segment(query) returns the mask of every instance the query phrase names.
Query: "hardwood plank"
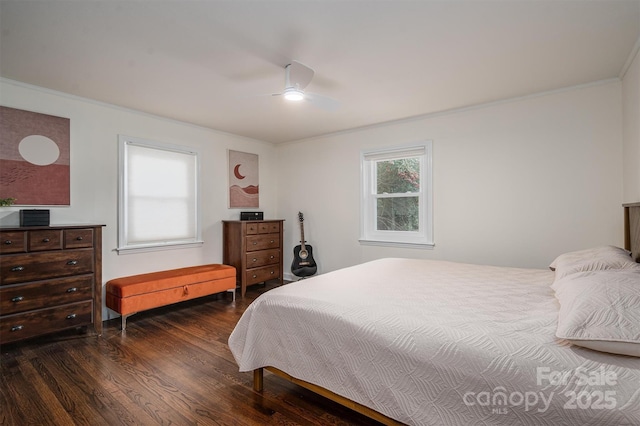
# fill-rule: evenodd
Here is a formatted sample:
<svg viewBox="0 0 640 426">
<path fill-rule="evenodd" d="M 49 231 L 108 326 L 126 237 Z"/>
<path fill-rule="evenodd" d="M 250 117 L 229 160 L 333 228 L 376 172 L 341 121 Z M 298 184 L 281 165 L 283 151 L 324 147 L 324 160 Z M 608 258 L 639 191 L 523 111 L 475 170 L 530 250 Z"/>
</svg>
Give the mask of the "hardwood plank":
<svg viewBox="0 0 640 426">
<path fill-rule="evenodd" d="M 110 362 L 106 352 L 112 348 L 99 345 L 89 345 L 83 348 L 72 348 L 68 352 L 73 361 L 83 365 L 89 377 L 94 379 L 94 392 L 100 396 L 101 409 L 100 414 L 108 424 L 122 423 L 127 424 L 149 424 L 154 422 L 154 417 L 147 415 L 147 409 L 135 416 L 131 413 L 139 410 L 139 405 L 143 399 L 135 392 L 129 384 L 131 378 L 129 374 L 122 374 L 123 370 L 116 364 Z M 97 364 L 96 360 L 103 361 Z"/>
<path fill-rule="evenodd" d="M 3 363 L 3 373 L 0 378 L 2 404 L 0 406 L 0 416 L 3 425 L 34 424 L 51 424 L 46 420 L 48 417 L 48 410 L 42 399 L 38 398 L 33 398 L 30 396 L 38 393 L 27 378 L 22 367 L 23 362 L 12 364 L 11 368 L 5 368 Z"/>
<path fill-rule="evenodd" d="M 109 423 L 103 419 L 92 400 L 95 396 L 84 379 L 88 378 L 85 372 L 76 366 L 70 366 L 67 357 L 53 356 L 49 359 L 37 357 L 30 360 L 35 370 L 44 384 L 45 394 L 51 394 L 51 399 L 47 405 L 49 418 L 56 420 L 56 424 L 61 423 L 63 418 L 69 424 L 105 425 Z M 60 361 L 62 365 L 55 365 Z"/>
<path fill-rule="evenodd" d="M 226 294 L 214 295 L 137 314 L 129 318 L 126 332 L 121 332 L 119 318 L 105 322 L 102 337 L 70 330 L 2 346 L 0 385 L 0 425 L 104 425 L 123 424 L 152 425 L 157 424 L 206 425 L 374 425 L 378 423 L 270 373 L 265 373 L 265 387 L 262 394 L 252 390 L 253 373 L 240 373 L 227 344 L 228 337 L 242 314 L 254 299 L 279 284 L 249 286 L 245 298 L 234 301 Z"/>
</svg>

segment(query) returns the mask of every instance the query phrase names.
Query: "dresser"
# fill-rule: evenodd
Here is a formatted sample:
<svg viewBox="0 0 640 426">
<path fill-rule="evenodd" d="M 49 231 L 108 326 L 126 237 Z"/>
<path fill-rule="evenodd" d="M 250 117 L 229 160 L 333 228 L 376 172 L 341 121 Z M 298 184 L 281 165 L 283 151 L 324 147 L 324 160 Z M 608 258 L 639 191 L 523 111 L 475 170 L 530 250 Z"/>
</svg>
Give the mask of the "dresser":
<svg viewBox="0 0 640 426">
<path fill-rule="evenodd" d="M 0 228 L 0 345 L 65 329 L 92 325 L 98 335 L 102 333 L 102 225 L 80 225 L 76 226 L 57 226 Z"/>
<path fill-rule="evenodd" d="M 223 221 L 223 263 L 236 267 L 236 280 L 241 289 L 241 297 L 245 295 L 247 286 L 275 279 L 283 283 L 283 220 L 264 220 L 260 221 Z"/>
</svg>

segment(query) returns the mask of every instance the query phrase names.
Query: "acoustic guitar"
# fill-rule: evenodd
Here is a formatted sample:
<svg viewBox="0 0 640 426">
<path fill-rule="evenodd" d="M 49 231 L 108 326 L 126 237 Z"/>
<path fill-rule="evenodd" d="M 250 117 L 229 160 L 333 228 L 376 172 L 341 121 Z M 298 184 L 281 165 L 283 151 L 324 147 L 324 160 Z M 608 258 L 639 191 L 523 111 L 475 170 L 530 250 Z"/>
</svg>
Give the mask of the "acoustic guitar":
<svg viewBox="0 0 640 426">
<path fill-rule="evenodd" d="M 291 270 L 293 274 L 299 277 L 307 277 L 313 275 L 317 272 L 317 266 L 313 256 L 311 245 L 305 244 L 304 229 L 304 224 L 303 226 L 304 219 L 303 215 L 300 211 L 298 215 L 300 225 L 301 241 L 300 239 L 301 244 L 294 247 L 294 258 L 291 266 Z"/>
</svg>

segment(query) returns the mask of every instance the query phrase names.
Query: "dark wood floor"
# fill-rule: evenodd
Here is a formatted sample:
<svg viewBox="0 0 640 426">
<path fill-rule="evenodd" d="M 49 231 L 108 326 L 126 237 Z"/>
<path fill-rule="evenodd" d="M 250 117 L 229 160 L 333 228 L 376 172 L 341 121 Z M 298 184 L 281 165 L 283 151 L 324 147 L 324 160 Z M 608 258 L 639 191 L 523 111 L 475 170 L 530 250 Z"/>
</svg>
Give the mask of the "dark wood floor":
<svg viewBox="0 0 640 426">
<path fill-rule="evenodd" d="M 120 319 L 106 321 L 102 337 L 72 331 L 8 345 L 2 347 L 0 387 L 0 425 L 210 425 L 372 425 L 376 422 L 266 372 L 264 393 L 252 391 L 252 373 L 240 373 L 227 345 L 227 339 L 244 310 L 259 295 L 276 284 L 249 287 L 245 300 L 233 302 L 230 295 L 221 294 L 145 312 L 130 317 L 126 332 L 119 331 Z"/>
</svg>

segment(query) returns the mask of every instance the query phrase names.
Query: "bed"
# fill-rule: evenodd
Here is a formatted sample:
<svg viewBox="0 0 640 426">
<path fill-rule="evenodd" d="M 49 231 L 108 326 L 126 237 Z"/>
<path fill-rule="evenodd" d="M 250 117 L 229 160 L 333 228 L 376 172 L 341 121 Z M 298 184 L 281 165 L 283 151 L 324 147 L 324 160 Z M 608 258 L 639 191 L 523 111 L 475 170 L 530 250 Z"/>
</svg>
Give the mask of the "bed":
<svg viewBox="0 0 640 426">
<path fill-rule="evenodd" d="M 554 270 L 521 269 L 440 261 L 390 258 L 372 261 L 276 288 L 260 296 L 248 307 L 229 338 L 230 348 L 242 372 L 254 372 L 254 389 L 261 391 L 263 368 L 387 424 L 440 425 L 640 425 L 640 263 L 640 203 L 625 206 L 626 249 L 606 246 L 562 254 L 550 265 Z"/>
</svg>

